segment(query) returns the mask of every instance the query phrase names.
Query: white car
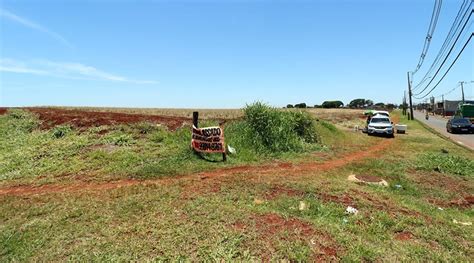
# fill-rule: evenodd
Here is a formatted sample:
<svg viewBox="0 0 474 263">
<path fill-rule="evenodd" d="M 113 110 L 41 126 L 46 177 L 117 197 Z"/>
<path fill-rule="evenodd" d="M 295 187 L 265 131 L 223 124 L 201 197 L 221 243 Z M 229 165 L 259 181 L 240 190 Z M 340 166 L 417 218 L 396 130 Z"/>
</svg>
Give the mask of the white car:
<svg viewBox="0 0 474 263">
<path fill-rule="evenodd" d="M 385 135 L 392 137 L 394 137 L 394 131 L 393 122 L 391 122 L 390 118 L 384 115 L 378 114 L 374 116 L 370 119 L 370 120 L 367 131 L 368 135 L 372 135 L 376 134 Z"/>
</svg>

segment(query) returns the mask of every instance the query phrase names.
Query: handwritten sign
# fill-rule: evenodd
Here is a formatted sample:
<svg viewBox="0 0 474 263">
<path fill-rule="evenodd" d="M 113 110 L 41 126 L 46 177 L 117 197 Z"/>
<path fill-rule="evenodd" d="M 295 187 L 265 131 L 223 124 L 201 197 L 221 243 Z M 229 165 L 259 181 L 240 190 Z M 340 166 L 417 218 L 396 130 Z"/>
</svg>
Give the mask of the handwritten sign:
<svg viewBox="0 0 474 263">
<path fill-rule="evenodd" d="M 194 150 L 199 152 L 218 153 L 225 153 L 224 141 L 224 137 L 223 130 L 221 127 L 215 127 L 197 128 L 193 125 L 192 132 L 192 139 L 191 144 Z"/>
</svg>

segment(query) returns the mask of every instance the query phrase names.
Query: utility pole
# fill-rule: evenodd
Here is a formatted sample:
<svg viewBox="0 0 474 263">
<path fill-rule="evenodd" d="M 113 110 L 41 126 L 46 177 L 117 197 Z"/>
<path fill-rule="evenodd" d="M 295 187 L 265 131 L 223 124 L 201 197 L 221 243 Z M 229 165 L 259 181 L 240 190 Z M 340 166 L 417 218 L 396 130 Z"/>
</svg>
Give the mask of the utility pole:
<svg viewBox="0 0 474 263">
<path fill-rule="evenodd" d="M 410 118 L 409 118 L 410 120 L 414 120 L 413 114 L 412 97 L 411 85 L 410 76 L 410 72 L 407 72 L 408 83 L 409 95 L 410 112 Z"/>
<path fill-rule="evenodd" d="M 462 94 L 462 102 L 464 105 L 465 101 L 464 91 L 463 87 L 464 81 L 460 81 L 461 88 Z"/>
<path fill-rule="evenodd" d="M 443 117 L 445 117 L 445 106 L 444 97 L 444 93 L 442 96 L 442 101 L 443 105 L 442 103 L 443 107 L 442 112 Z"/>
</svg>

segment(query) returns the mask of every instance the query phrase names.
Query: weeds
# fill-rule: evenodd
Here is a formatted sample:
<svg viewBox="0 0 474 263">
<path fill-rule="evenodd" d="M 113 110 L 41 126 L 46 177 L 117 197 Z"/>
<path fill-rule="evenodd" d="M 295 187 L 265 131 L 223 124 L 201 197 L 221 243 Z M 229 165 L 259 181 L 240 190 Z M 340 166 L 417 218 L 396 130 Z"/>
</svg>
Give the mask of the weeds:
<svg viewBox="0 0 474 263">
<path fill-rule="evenodd" d="M 416 163 L 416 168 L 422 170 L 435 171 L 443 173 L 450 173 L 459 175 L 464 176 L 473 176 L 474 166 L 474 161 L 466 158 L 454 155 L 447 154 L 441 153 L 429 153 L 420 156 Z"/>
<path fill-rule="evenodd" d="M 317 135 L 313 120 L 308 113 L 300 112 L 289 112 L 281 111 L 259 102 L 247 106 L 244 109 L 244 119 L 245 123 L 242 127 L 242 136 L 245 136 L 245 140 L 255 147 L 258 152 L 269 152 L 276 153 L 294 151 L 299 151 L 303 150 L 305 142 L 309 143 L 313 143 L 317 141 Z"/>
<path fill-rule="evenodd" d="M 54 127 L 52 133 L 54 138 L 56 138 L 56 139 L 64 137 L 67 134 L 72 131 L 71 127 L 67 125 L 62 125 Z"/>
<path fill-rule="evenodd" d="M 118 146 L 130 146 L 132 143 L 133 145 L 133 139 L 131 135 L 129 134 L 119 132 L 115 132 L 107 136 L 106 141 L 107 143 Z"/>
<path fill-rule="evenodd" d="M 39 122 L 35 115 L 29 112 L 23 110 L 17 109 L 10 109 L 5 116 L 1 116 L 0 122 L 0 126 L 5 126 L 9 129 L 0 129 L 5 132 L 10 132 L 15 133 L 22 132 L 29 133 L 33 131 L 33 130 L 39 126 Z"/>
</svg>

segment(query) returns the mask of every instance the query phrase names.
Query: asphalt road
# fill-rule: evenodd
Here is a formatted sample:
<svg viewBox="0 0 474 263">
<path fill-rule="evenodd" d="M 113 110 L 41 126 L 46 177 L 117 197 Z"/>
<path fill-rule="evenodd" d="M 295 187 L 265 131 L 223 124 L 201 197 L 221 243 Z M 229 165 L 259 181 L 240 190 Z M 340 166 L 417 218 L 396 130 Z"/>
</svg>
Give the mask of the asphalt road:
<svg viewBox="0 0 474 263">
<path fill-rule="evenodd" d="M 418 111 L 414 111 L 414 117 L 418 120 L 424 123 L 432 128 L 438 132 L 448 137 L 453 141 L 457 143 L 465 146 L 473 150 L 474 150 L 474 134 L 451 134 L 446 131 L 446 127 L 447 119 L 437 116 L 430 115 L 428 120 L 425 119 L 425 113 Z"/>
</svg>

